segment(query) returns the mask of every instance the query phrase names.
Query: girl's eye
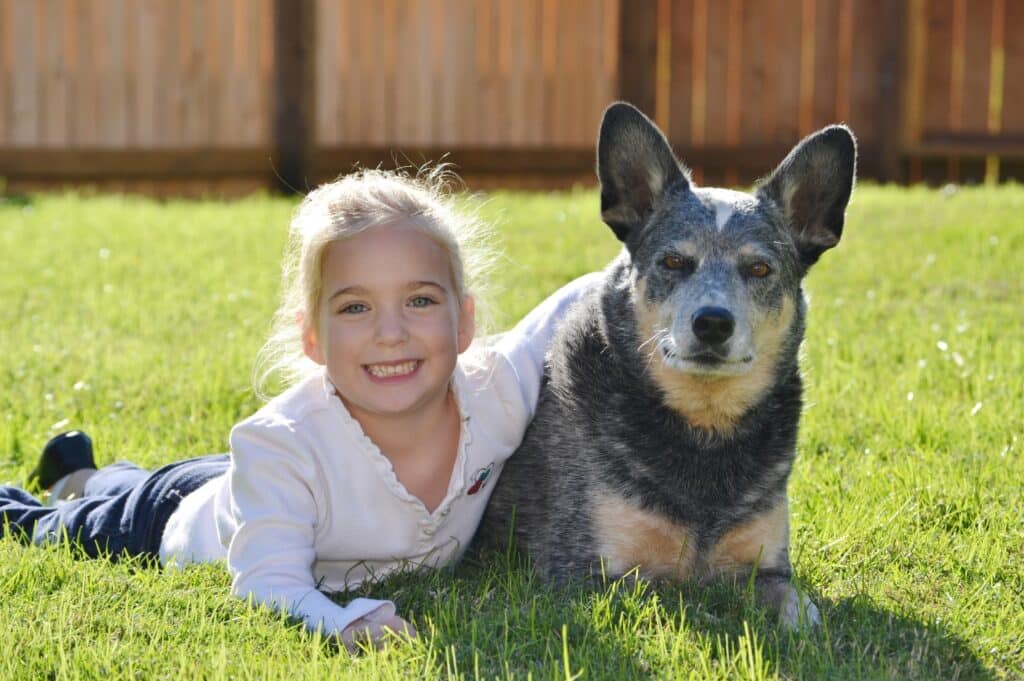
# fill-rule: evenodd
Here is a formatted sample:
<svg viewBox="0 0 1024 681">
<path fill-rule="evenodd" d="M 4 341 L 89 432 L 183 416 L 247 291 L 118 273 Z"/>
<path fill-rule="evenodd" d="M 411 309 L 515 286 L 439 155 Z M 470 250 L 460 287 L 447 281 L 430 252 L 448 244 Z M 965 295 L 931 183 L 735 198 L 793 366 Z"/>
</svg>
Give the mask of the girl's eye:
<svg viewBox="0 0 1024 681">
<path fill-rule="evenodd" d="M 339 311 L 342 314 L 357 314 L 362 313 L 368 310 L 368 308 L 365 304 L 361 303 L 351 303 L 342 307 Z"/>
<path fill-rule="evenodd" d="M 410 306 L 415 307 L 424 308 L 435 304 L 434 300 L 427 296 L 421 295 L 419 296 L 414 296 L 410 301 Z"/>
<path fill-rule="evenodd" d="M 687 274 L 692 273 L 696 268 L 696 264 L 693 259 L 674 254 L 669 254 L 664 257 L 661 264 L 667 269 Z"/>
<path fill-rule="evenodd" d="M 747 273 L 751 276 L 757 278 L 763 278 L 769 275 L 772 271 L 770 266 L 766 263 L 760 260 L 759 262 L 755 262 L 747 266 Z"/>
</svg>

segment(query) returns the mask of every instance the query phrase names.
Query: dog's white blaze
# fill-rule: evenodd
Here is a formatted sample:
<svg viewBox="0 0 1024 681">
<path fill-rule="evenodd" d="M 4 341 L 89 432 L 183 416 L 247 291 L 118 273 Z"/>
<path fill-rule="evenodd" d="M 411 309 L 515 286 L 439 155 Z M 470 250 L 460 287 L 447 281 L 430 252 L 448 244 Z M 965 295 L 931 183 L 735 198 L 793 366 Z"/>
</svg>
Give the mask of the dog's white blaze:
<svg viewBox="0 0 1024 681">
<path fill-rule="evenodd" d="M 754 202 L 752 197 L 741 192 L 719 188 L 702 188 L 701 192 L 709 201 L 715 212 L 717 230 L 722 230 L 735 212 L 737 208 Z"/>
<path fill-rule="evenodd" d="M 716 226 L 721 231 L 733 213 L 733 209 L 731 205 L 723 204 L 725 203 L 715 202 Z"/>
</svg>

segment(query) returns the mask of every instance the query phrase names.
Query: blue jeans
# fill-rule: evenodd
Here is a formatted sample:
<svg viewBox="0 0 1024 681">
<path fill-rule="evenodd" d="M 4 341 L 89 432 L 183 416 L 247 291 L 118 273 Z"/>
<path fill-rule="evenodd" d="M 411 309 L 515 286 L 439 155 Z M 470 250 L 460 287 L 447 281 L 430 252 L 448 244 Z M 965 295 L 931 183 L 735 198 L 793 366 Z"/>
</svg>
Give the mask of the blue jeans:
<svg viewBox="0 0 1024 681">
<path fill-rule="evenodd" d="M 86 483 L 83 497 L 45 507 L 33 496 L 20 488 L 0 486 L 0 537 L 9 532 L 39 544 L 58 542 L 66 538 L 79 545 L 89 557 L 108 556 L 114 560 L 124 556 L 139 556 L 156 559 L 166 523 L 183 498 L 210 480 L 226 472 L 229 464 L 228 455 L 210 455 L 169 464 L 151 473 L 127 462 L 119 462 L 98 470 Z"/>
</svg>

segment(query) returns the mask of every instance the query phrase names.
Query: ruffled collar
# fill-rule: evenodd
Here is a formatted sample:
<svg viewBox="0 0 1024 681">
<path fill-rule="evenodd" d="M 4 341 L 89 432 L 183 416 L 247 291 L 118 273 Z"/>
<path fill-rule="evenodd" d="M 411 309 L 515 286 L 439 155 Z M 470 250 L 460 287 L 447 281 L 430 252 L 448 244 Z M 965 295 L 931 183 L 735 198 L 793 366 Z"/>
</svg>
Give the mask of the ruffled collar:
<svg viewBox="0 0 1024 681">
<path fill-rule="evenodd" d="M 361 425 L 351 414 L 345 406 L 338 392 L 325 371 L 321 372 L 323 393 L 332 410 L 344 423 L 346 430 L 354 434 L 355 438 L 359 443 L 359 450 L 371 461 L 378 473 L 395 495 L 404 500 L 417 505 L 423 513 L 433 517 L 441 517 L 447 515 L 447 510 L 455 499 L 461 495 L 465 484 L 468 457 L 467 450 L 473 437 L 469 427 L 470 417 L 466 406 L 469 402 L 465 398 L 471 388 L 468 384 L 467 375 L 460 363 L 457 363 L 451 382 L 452 392 L 460 419 L 460 431 L 457 455 L 445 497 L 432 513 L 428 512 L 422 501 L 408 491 L 398 479 L 391 462 L 365 433 Z"/>
</svg>

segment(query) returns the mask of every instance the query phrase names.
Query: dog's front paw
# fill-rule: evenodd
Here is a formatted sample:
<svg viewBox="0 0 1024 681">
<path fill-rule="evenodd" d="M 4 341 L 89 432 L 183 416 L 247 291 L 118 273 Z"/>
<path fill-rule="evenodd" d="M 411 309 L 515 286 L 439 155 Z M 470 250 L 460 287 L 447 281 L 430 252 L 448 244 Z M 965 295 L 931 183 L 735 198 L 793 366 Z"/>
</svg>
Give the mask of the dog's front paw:
<svg viewBox="0 0 1024 681">
<path fill-rule="evenodd" d="M 780 605 L 779 612 L 779 624 L 787 630 L 798 630 L 804 628 L 810 629 L 821 625 L 821 616 L 817 607 L 810 598 L 791 587 Z"/>
</svg>

